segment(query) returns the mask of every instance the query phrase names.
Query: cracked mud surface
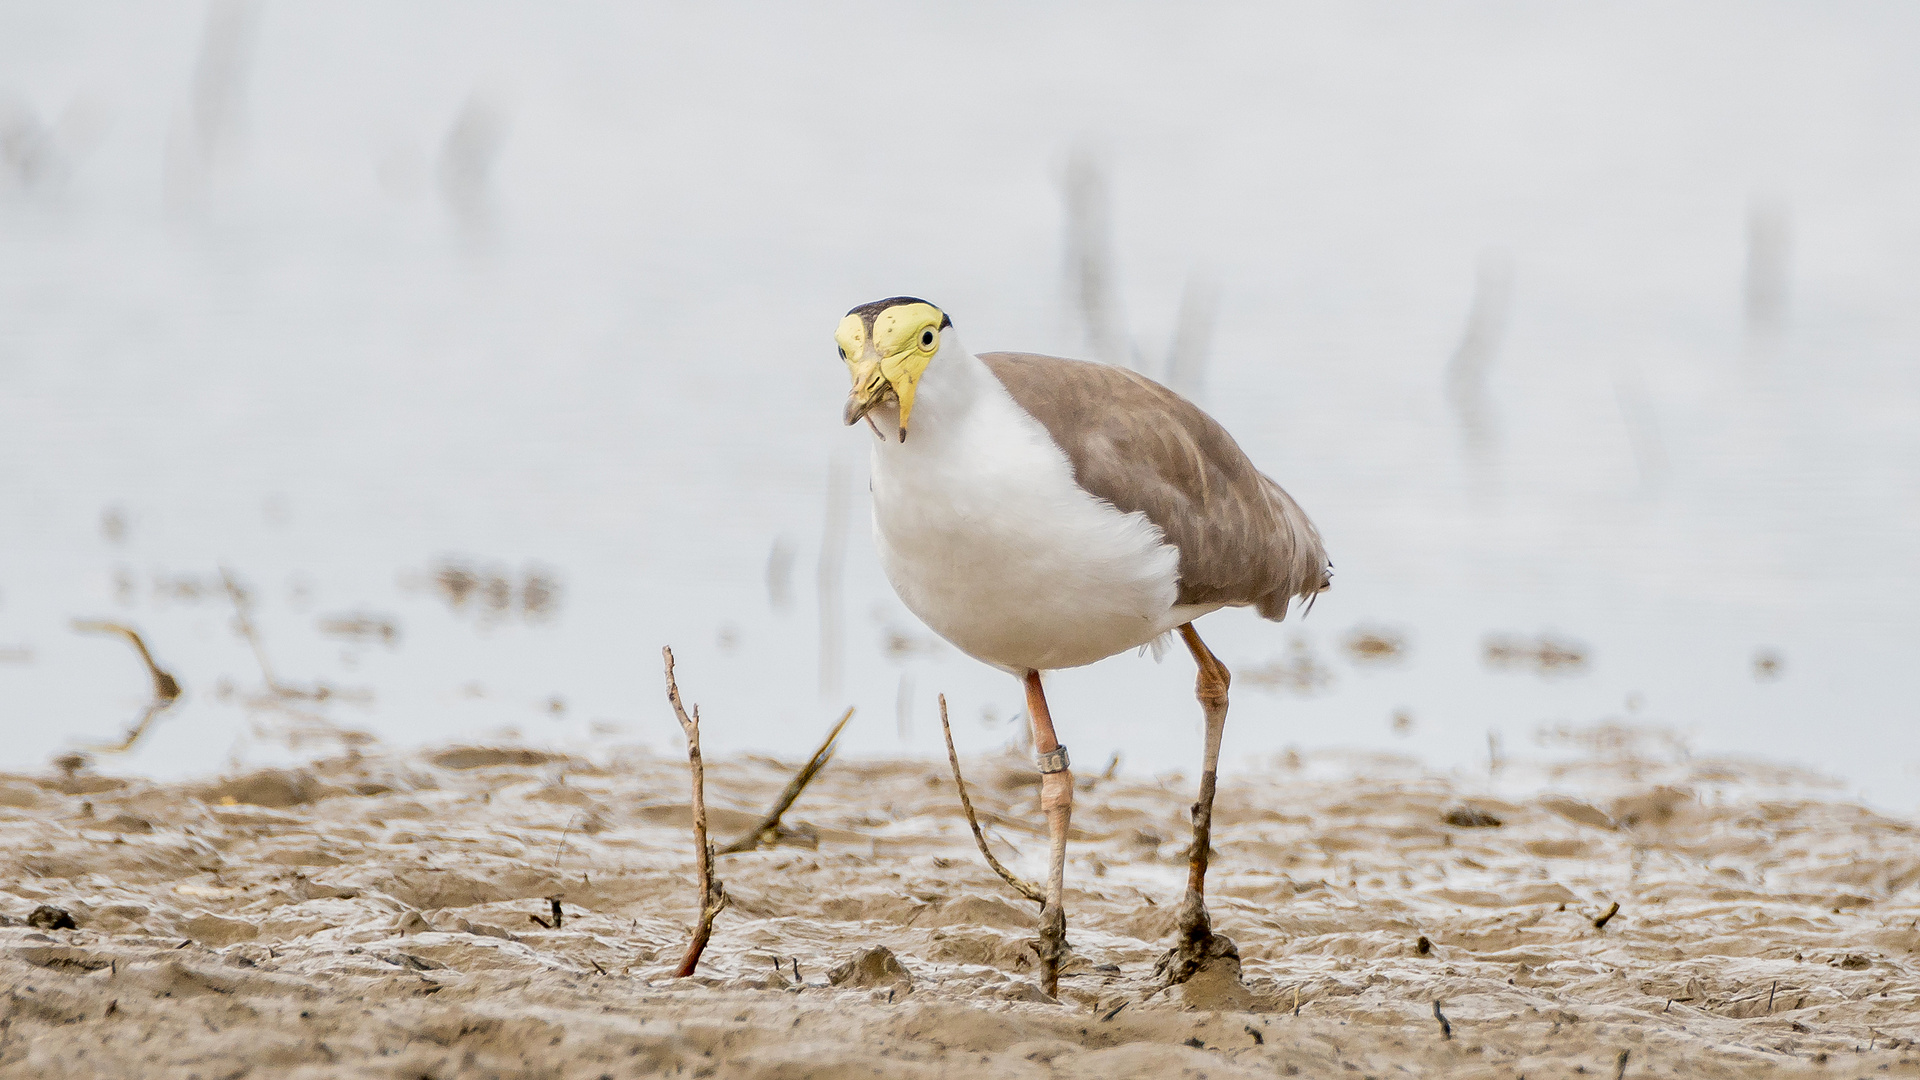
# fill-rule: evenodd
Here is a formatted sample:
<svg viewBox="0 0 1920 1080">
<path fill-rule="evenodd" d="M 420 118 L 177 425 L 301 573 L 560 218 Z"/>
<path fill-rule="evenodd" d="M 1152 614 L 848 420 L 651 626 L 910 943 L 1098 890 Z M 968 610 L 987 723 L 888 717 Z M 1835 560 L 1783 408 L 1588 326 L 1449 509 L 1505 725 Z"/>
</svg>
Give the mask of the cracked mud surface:
<svg viewBox="0 0 1920 1080">
<path fill-rule="evenodd" d="M 1010 894 L 975 853 L 943 762 L 835 761 L 787 817 L 819 843 L 721 858 L 718 871 L 732 897 L 695 979 L 671 979 L 694 913 L 684 761 L 634 752 L 591 761 L 522 748 L 457 747 L 414 755 L 365 755 L 193 784 L 88 775 L 0 776 L 0 1074 L 12 1076 L 893 1077 L 1612 1076 L 1624 1049 L 1628 1076 L 1920 1076 L 1920 828 L 1835 798 L 1811 776 L 1748 762 L 1597 757 L 1506 779 L 1499 791 L 1389 758 L 1315 760 L 1227 778 L 1219 792 L 1211 889 L 1214 925 L 1239 946 L 1245 983 L 1211 979 L 1170 995 L 1149 993 L 1183 879 L 1189 782 L 1175 777 L 1081 781 L 1068 879 L 1070 960 L 1057 1004 L 1032 989 L 1033 905 Z M 1012 758 L 980 758 L 967 773 L 998 853 L 1031 874 L 1044 858 L 1033 776 Z M 715 838 L 724 841 L 752 822 L 790 774 L 780 762 L 746 758 L 707 765 Z M 53 929 L 41 906 L 67 911 L 77 928 Z M 1442 1039 L 1435 1000 L 1453 1029 Z"/>
</svg>

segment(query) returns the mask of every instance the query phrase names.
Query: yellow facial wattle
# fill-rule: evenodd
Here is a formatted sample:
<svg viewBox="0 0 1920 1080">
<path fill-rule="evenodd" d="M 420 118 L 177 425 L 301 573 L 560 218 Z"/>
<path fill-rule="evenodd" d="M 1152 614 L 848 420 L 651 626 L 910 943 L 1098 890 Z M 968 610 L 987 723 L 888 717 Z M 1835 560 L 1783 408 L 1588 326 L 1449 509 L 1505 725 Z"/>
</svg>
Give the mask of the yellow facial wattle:
<svg viewBox="0 0 1920 1080">
<path fill-rule="evenodd" d="M 878 355 L 872 350 L 865 323 L 858 314 L 848 314 L 836 330 L 835 338 L 843 360 L 848 366 L 853 386 L 846 406 L 845 421 L 849 426 L 856 423 L 872 409 L 884 403 L 891 390 L 882 373 Z"/>
<path fill-rule="evenodd" d="M 836 339 L 853 381 L 844 419 L 850 425 L 891 397 L 899 402 L 899 437 L 904 443 L 919 381 L 939 348 L 944 314 L 930 304 L 915 302 L 888 307 L 875 316 L 870 328 L 857 312 L 844 318 L 836 332 Z"/>
</svg>

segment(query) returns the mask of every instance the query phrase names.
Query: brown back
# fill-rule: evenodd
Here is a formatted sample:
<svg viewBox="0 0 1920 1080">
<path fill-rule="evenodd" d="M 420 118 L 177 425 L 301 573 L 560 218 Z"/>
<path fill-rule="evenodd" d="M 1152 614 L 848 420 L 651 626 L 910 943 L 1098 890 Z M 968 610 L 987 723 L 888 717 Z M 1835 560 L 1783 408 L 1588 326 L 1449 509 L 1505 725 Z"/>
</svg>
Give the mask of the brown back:
<svg viewBox="0 0 1920 1080">
<path fill-rule="evenodd" d="M 1309 596 L 1327 587 L 1331 572 L 1320 537 L 1306 515 L 1278 484 L 1258 471 L 1225 429 L 1190 402 L 1150 379 L 1117 366 L 1032 354 L 988 353 L 979 355 L 1020 406 L 1036 417 L 1067 455 L 1079 485 L 1124 512 L 1143 512 L 1179 550 L 1180 604 L 1254 605 L 1266 619 L 1282 619 L 1292 598 Z"/>
</svg>

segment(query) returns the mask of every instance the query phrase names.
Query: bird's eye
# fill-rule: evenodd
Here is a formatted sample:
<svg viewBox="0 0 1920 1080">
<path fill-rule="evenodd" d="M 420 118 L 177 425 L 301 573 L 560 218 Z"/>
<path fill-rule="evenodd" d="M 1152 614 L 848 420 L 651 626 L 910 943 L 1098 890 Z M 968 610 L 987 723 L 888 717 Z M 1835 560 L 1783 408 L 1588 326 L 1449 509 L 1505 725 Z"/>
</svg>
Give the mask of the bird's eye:
<svg viewBox="0 0 1920 1080">
<path fill-rule="evenodd" d="M 843 361 L 847 361 L 847 353 L 843 346 L 838 349 L 840 357 Z"/>
<path fill-rule="evenodd" d="M 931 328 L 923 329 L 920 339 L 920 345 L 922 349 L 929 349 L 933 347 L 936 339 L 935 331 Z"/>
</svg>

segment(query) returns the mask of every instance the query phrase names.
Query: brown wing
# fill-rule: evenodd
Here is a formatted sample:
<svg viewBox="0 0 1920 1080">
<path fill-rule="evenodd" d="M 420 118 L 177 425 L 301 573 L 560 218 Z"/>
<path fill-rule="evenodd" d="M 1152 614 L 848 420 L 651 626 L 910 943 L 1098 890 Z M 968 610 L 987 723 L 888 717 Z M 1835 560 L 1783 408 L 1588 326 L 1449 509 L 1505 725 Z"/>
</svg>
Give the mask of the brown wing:
<svg viewBox="0 0 1920 1080">
<path fill-rule="evenodd" d="M 1032 354 L 987 353 L 980 356 L 1021 407 L 1037 418 L 1069 458 L 1080 486 L 1125 512 L 1142 511 L 1180 551 L 1180 604 L 1254 605 L 1266 619 L 1282 619 L 1292 598 L 1309 596 L 1327 587 L 1330 569 L 1319 534 L 1302 510 L 1279 485 L 1258 471 L 1224 428 L 1190 402 L 1148 378 L 1116 366 Z"/>
</svg>

